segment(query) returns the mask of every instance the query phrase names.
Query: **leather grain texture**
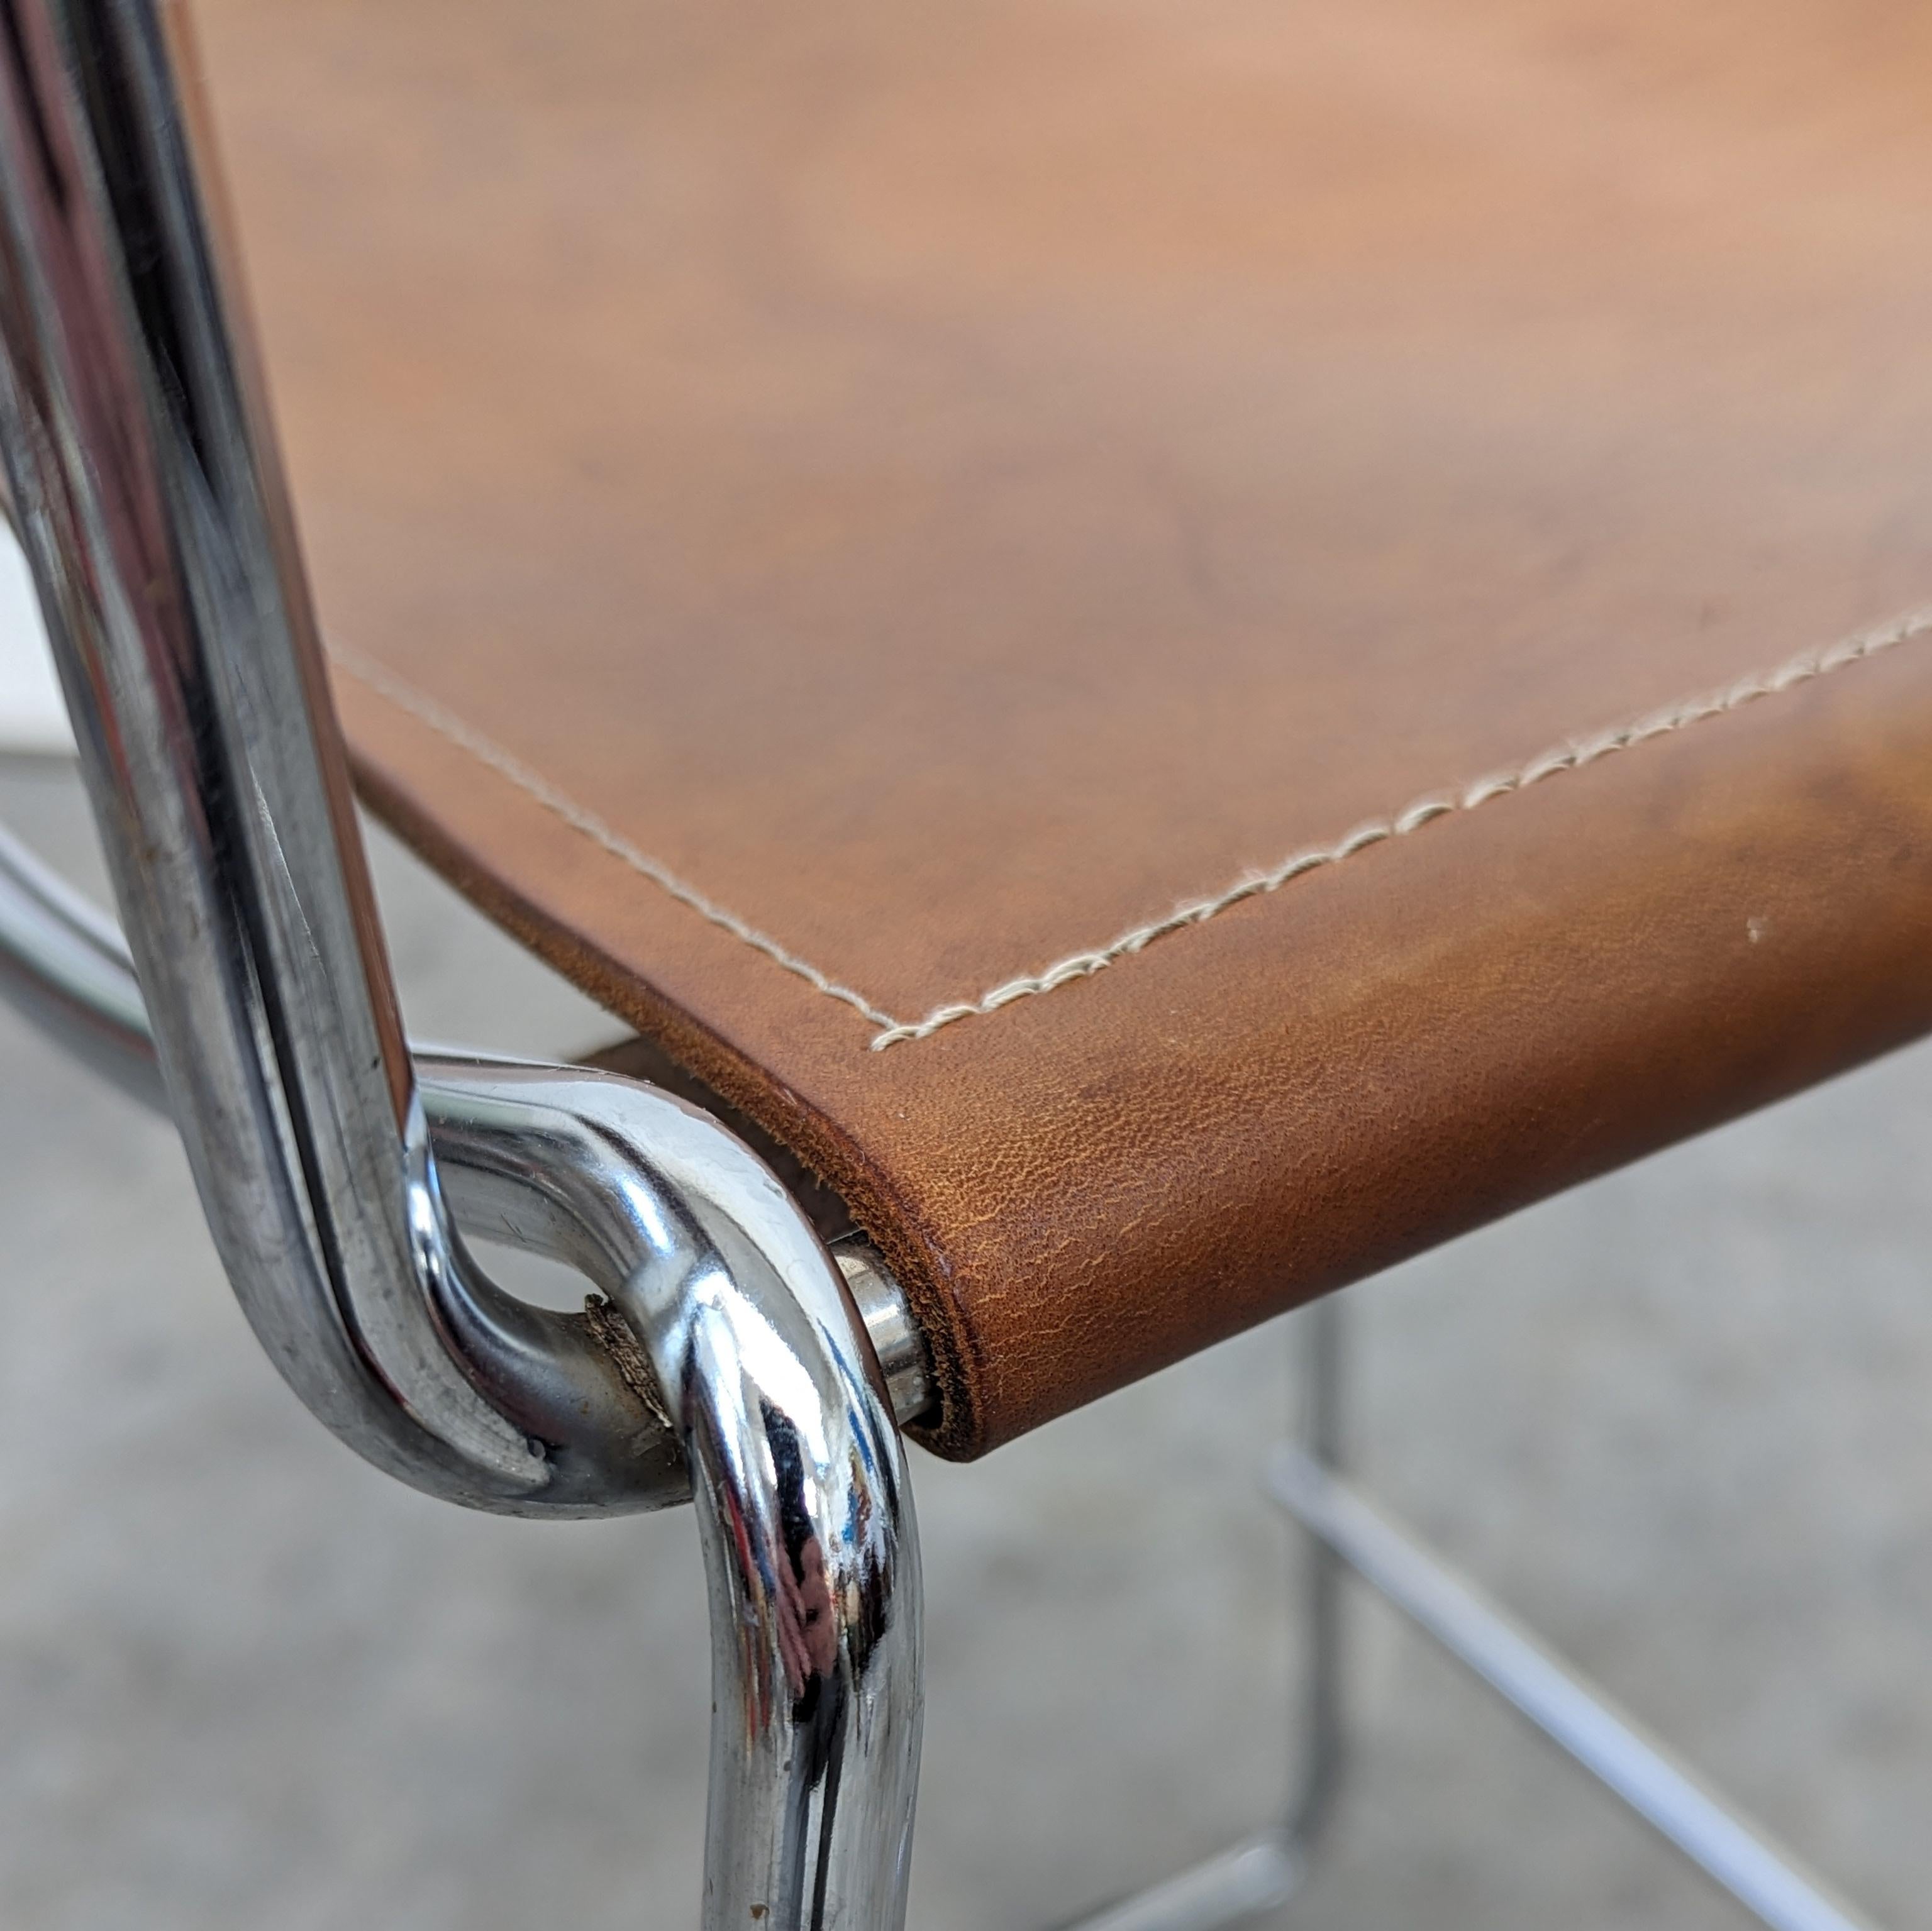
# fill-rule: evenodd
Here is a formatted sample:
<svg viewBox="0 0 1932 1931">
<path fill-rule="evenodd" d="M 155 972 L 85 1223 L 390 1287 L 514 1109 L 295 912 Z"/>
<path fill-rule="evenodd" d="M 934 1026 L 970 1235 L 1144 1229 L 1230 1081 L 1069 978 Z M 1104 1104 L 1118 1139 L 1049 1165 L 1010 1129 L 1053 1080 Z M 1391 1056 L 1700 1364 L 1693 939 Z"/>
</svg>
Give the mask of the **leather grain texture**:
<svg viewBox="0 0 1932 1931">
<path fill-rule="evenodd" d="M 901 1272 L 936 1350 L 942 1451 L 971 1455 L 1311 1295 L 1880 1052 L 1932 1026 L 1932 637 L 1900 618 L 1932 598 L 1932 16 L 1904 1 L 1557 0 L 200 0 L 200 37 L 344 721 L 368 795 L 482 904 L 823 1174 Z"/>
</svg>

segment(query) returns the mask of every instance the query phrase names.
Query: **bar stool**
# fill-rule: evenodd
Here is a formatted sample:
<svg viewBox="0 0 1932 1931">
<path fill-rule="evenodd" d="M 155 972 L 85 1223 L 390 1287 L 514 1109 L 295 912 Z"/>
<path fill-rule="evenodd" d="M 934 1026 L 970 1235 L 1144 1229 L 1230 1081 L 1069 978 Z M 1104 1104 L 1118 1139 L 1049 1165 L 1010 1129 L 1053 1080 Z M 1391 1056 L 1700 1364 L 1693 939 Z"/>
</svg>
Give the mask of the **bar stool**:
<svg viewBox="0 0 1932 1931">
<path fill-rule="evenodd" d="M 0 445 L 116 891 L 118 928 L 10 841 L 0 847 L 0 961 L 26 1009 L 178 1126 L 235 1291 L 275 1365 L 326 1426 L 398 1480 L 469 1507 L 529 1516 L 616 1515 L 695 1501 L 711 1596 L 715 1690 L 704 1924 L 890 1931 L 903 1922 L 920 1736 L 920 1564 L 902 1435 L 968 1459 L 1278 1312 L 1313 1302 L 1307 1434 L 1270 1463 L 1273 1491 L 1307 1531 L 1311 1696 L 1292 1814 L 1091 1925 L 1181 1931 L 1274 1910 L 1305 1871 L 1342 1760 L 1335 1658 L 1345 1567 L 1388 1596 L 1771 1926 L 1820 1931 L 1859 1921 L 1342 1477 L 1340 1288 L 1429 1245 L 1870 1058 L 1932 1026 L 1932 558 L 1915 16 L 1878 31 L 1808 3 L 1735 37 L 1664 8 L 1192 4 L 757 7 L 328 0 L 292 10 L 177 0 L 0 0 Z M 404 1042 L 350 798 L 361 796 L 502 925 L 639 1032 L 596 1066 L 548 1067 Z M 595 1285 L 580 1316 L 530 1306 L 489 1280 L 461 1238 L 483 1222 Z"/>
</svg>

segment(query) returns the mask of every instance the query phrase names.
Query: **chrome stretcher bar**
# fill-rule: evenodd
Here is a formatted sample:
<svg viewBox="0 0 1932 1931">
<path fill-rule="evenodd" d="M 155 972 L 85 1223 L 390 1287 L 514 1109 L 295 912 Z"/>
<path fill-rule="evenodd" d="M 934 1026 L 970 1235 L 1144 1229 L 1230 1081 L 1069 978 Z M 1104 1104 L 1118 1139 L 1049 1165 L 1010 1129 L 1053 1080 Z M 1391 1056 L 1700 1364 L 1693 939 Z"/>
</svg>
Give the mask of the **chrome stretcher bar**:
<svg viewBox="0 0 1932 1931">
<path fill-rule="evenodd" d="M 1322 1843 L 1347 1765 L 1342 1585 L 1351 1571 L 1441 1645 L 1771 1931 L 1875 1931 L 1872 1924 L 1754 1824 L 1703 1786 L 1592 1682 L 1522 1629 L 1452 1566 L 1365 1500 L 1346 1480 L 1348 1369 L 1346 1297 L 1322 1300 L 1297 1318 L 1303 1385 L 1299 1431 L 1270 1457 L 1266 1484 L 1272 1498 L 1306 1533 L 1300 1631 L 1303 1680 L 1290 1803 L 1276 1825 L 1141 1894 L 1082 1919 L 1068 1931 L 1216 1931 L 1274 1914 L 1299 1890 Z"/>
<path fill-rule="evenodd" d="M 1285 1444 L 1272 1459 L 1268 1483 L 1276 1499 L 1306 1531 L 1644 1819 L 1760 1921 L 1778 1931 L 1871 1931 L 1868 1922 L 1698 1782 L 1604 1695 L 1516 1625 L 1477 1590 L 1339 1479 L 1334 1470 L 1301 1447 Z"/>
</svg>

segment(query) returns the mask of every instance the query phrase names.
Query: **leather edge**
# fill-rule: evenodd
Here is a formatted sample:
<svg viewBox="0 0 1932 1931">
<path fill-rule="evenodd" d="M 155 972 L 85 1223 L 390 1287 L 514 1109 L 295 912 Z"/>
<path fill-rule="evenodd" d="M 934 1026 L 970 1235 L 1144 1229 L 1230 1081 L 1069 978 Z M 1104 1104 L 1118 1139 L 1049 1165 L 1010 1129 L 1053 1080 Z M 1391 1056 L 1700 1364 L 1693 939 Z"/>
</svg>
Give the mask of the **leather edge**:
<svg viewBox="0 0 1932 1931">
<path fill-rule="evenodd" d="M 971 1329 L 958 1319 L 940 1282 L 946 1270 L 940 1246 L 854 1138 L 682 1007 L 544 911 L 480 862 L 380 766 L 350 747 L 351 772 L 361 800 L 404 844 L 486 916 L 601 1005 L 800 1162 L 807 1174 L 842 1203 L 855 1226 L 876 1246 L 898 1282 L 930 1351 L 938 1410 L 930 1420 L 909 1426 L 906 1433 L 943 1459 L 966 1461 L 986 1453 L 986 1439 L 977 1423 L 983 1380 Z M 627 1041 L 617 1041 L 588 1060 L 622 1071 Z"/>
</svg>

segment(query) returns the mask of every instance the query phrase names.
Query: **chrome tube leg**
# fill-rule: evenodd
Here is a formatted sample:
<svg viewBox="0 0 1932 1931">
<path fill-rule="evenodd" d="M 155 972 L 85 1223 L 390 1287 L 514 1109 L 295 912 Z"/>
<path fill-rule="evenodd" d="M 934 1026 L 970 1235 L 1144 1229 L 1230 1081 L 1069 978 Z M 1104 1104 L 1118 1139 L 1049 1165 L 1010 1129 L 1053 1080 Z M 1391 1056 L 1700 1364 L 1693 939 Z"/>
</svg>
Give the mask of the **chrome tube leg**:
<svg viewBox="0 0 1932 1931">
<path fill-rule="evenodd" d="M 1303 1660 L 1297 1779 L 1288 1816 L 1287 1840 L 1299 1864 L 1305 1866 L 1331 1816 L 1346 1767 L 1344 1603 L 1346 1564 L 1325 1540 L 1311 1534 L 1302 1539 Z M 1339 1473 L 1344 1468 L 1346 1450 L 1346 1316 L 1341 1296 L 1332 1294 L 1304 1310 L 1298 1322 L 1302 1388 L 1299 1434 L 1304 1451 L 1318 1465 Z"/>
<path fill-rule="evenodd" d="M 1275 1456 L 1271 1486 L 1281 1504 L 1386 1600 L 1430 1636 L 1676 1847 L 1772 1931 L 1870 1931 L 1869 1923 L 1733 1808 L 1713 1795 L 1600 1690 L 1552 1653 L 1439 1558 L 1380 1513 L 1296 1444 L 1285 1445 Z"/>
<path fill-rule="evenodd" d="M 849 1285 L 793 1200 L 748 1150 L 712 1120 L 660 1091 L 586 1070 L 472 1065 L 460 1084 L 430 1062 L 425 1086 L 444 1097 L 438 1141 L 458 1212 L 484 1211 L 499 1237 L 574 1262 L 608 1287 L 682 1447 L 697 1507 L 710 1594 L 714 1696 L 704 1924 L 708 1931 L 899 1931 L 903 1924 L 922 1723 L 921 1585 L 912 1503 L 896 1411 L 916 1414 L 926 1404 L 924 1370 L 886 1319 L 876 1265 L 855 1264 Z M 866 1309 L 897 1369 L 889 1381 L 868 1336 Z"/>
<path fill-rule="evenodd" d="M 717 1123 L 632 1082 L 560 1070 L 457 1065 L 421 1081 L 403 1042 L 290 514 L 212 222 L 180 0 L 0 0 L 0 451 L 46 619 L 132 956 L 25 855 L 0 844 L 0 975 L 37 1012 L 173 1114 L 232 1284 L 271 1356 L 319 1417 L 375 1464 L 434 1495 L 500 1513 L 569 1516 L 667 1506 L 695 1486 L 711 1582 L 716 1698 L 705 1921 L 712 1931 L 900 1931 L 921 1726 L 917 1552 L 892 1402 L 847 1284 L 777 1180 Z M 560 1316 L 515 1302 L 475 1271 L 448 1218 L 431 1120 L 456 1186 L 501 1194 L 530 1245 L 580 1261 L 623 1315 Z"/>
<path fill-rule="evenodd" d="M 1868 1922 L 1740 1813 L 1708 1792 L 1600 1689 L 1547 1650 L 1442 1560 L 1381 1514 L 1346 1484 L 1341 1397 L 1346 1344 L 1340 1297 L 1330 1296 L 1306 1316 L 1305 1401 L 1298 1438 L 1281 1446 L 1271 1462 L 1270 1486 L 1276 1498 L 1307 1534 L 1311 1546 L 1307 1624 L 1310 1646 L 1304 1780 L 1292 1830 L 1304 1857 L 1330 1811 L 1344 1764 L 1340 1615 L 1346 1572 L 1354 1572 L 1464 1664 L 1773 1931 L 1869 1931 Z"/>
<path fill-rule="evenodd" d="M 666 1506 L 698 1489 L 712 1585 L 718 1693 L 706 1924 L 775 1931 L 899 1931 L 920 1732 L 920 1578 L 892 1401 L 841 1275 L 778 1182 L 717 1123 L 629 1082 L 551 1069 L 448 1066 L 421 1081 L 404 1045 L 286 504 L 214 226 L 180 0 L 0 0 L 0 442 L 140 986 L 112 928 L 89 919 L 25 855 L 0 847 L 3 977 L 51 1026 L 82 1040 L 150 1098 L 149 1047 L 236 1293 L 278 1367 L 318 1416 L 376 1465 L 434 1495 L 500 1513 L 571 1516 Z M 565 1316 L 516 1302 L 474 1270 L 448 1219 L 430 1121 L 465 1186 L 507 1192 L 533 1244 L 580 1261 L 624 1315 Z"/>
<path fill-rule="evenodd" d="M 691 1466 L 709 1586 L 712 1639 L 713 1714 L 704 1925 L 716 1931 L 899 1931 L 904 1922 L 922 1714 L 921 1585 L 916 1537 L 902 1447 L 890 1400 L 849 1291 L 791 1202 L 774 1186 L 762 1210 L 737 1188 L 729 1215 L 706 1213 L 704 1186 L 717 1186 L 717 1129 L 694 1116 L 685 1132 L 664 1102 L 646 1125 L 649 1162 L 669 1180 L 649 1246 L 616 1299 L 647 1351 Z M 694 1170 L 678 1171 L 687 1144 Z"/>
<path fill-rule="evenodd" d="M 1300 1579 L 1302 1675 L 1294 1734 L 1290 1738 L 1291 1781 L 1289 1798 L 1280 1823 L 1186 1870 L 1078 1921 L 1070 1931 L 1210 1931 L 1258 1918 L 1280 1909 L 1300 1887 L 1334 1805 L 1346 1765 L 1343 1624 L 1346 1564 L 1325 1540 L 1312 1534 L 1305 1539 Z M 1331 1295 L 1305 1310 L 1294 1324 L 1301 1389 L 1295 1441 L 1300 1454 L 1325 1468 L 1340 1469 L 1346 1454 L 1346 1337 L 1340 1297 Z"/>
<path fill-rule="evenodd" d="M 875 1433 L 866 1456 L 841 1452 L 762 1399 L 754 1409 L 730 1396 L 706 1403 L 693 1437 L 700 1524 L 710 1599 L 714 1707 L 705 1863 L 705 1931 L 769 1925 L 781 1931 L 898 1931 L 904 1924 L 922 1710 L 919 1566 L 910 1501 L 896 1453 Z"/>
</svg>

